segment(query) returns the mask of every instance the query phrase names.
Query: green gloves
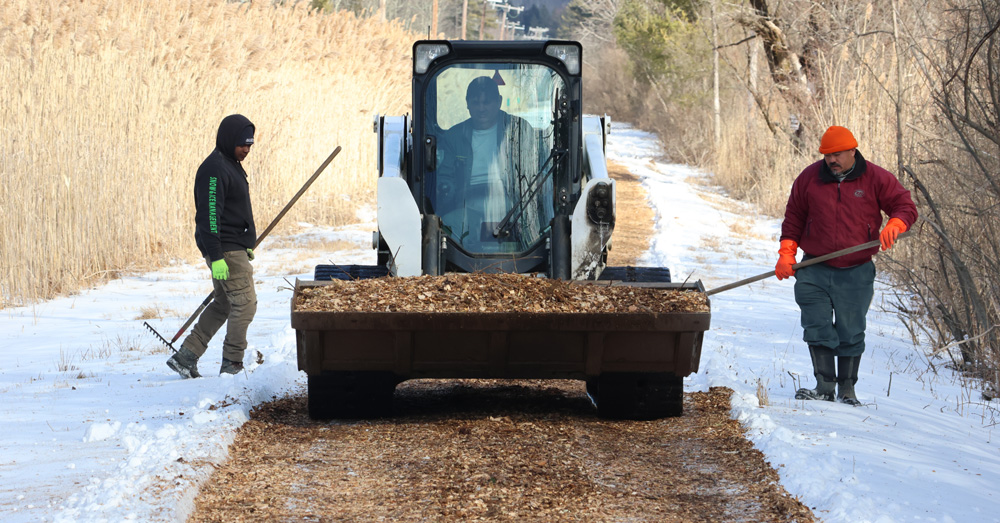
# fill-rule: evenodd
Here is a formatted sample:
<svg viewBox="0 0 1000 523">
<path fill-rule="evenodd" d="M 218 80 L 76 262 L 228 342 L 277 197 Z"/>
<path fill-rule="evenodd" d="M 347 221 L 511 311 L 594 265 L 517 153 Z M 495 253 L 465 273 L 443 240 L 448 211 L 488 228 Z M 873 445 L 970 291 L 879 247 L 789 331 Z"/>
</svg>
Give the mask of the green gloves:
<svg viewBox="0 0 1000 523">
<path fill-rule="evenodd" d="M 229 276 L 229 269 L 227 264 L 224 259 L 220 259 L 211 262 L 212 276 L 213 278 L 219 280 L 227 280 Z"/>
<path fill-rule="evenodd" d="M 229 269 L 228 265 L 224 259 L 220 259 L 211 262 L 212 278 L 218 280 L 228 280 L 229 276 Z M 252 261 L 254 258 L 254 253 L 252 248 L 246 248 L 248 259 Z"/>
</svg>

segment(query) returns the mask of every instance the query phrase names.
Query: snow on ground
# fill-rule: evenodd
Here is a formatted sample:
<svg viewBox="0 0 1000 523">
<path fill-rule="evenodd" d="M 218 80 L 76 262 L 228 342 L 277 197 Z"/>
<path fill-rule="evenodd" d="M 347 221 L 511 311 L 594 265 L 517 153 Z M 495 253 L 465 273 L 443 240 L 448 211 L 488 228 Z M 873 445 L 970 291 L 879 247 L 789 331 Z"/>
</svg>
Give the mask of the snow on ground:
<svg viewBox="0 0 1000 523">
<path fill-rule="evenodd" d="M 294 331 L 289 326 L 290 281 L 308 277 L 317 263 L 374 263 L 374 254 L 368 247 L 374 225 L 366 216 L 356 226 L 334 229 L 306 226 L 293 239 L 265 241 L 255 262 L 260 309 L 250 329 L 245 374 L 217 378 L 222 334 L 217 335 L 199 366 L 206 379 L 181 380 L 163 364 L 169 354 L 142 325 L 144 316 L 168 339 L 211 290 L 206 267 L 181 263 L 156 272 L 130 276 L 73 296 L 0 312 L 0 520 L 7 522 L 52 521 L 173 521 L 189 514 L 198 486 L 227 455 L 227 445 L 254 405 L 302 389 L 305 376 L 296 370 Z M 1000 501 L 994 487 L 1000 483 L 1000 443 L 991 440 L 997 405 L 985 403 L 940 363 L 930 370 L 925 348 L 915 346 L 900 319 L 881 310 L 892 289 L 880 283 L 869 319 L 868 344 L 857 389 L 865 407 L 792 400 L 796 386 L 813 384 L 808 354 L 803 344 L 790 282 L 769 279 L 712 296 L 712 327 L 705 335 L 700 371 L 686 380 L 688 391 L 723 385 L 734 389 L 733 413 L 781 476 L 782 484 L 828 522 L 961 522 L 1000 521 Z M 641 177 L 658 216 L 655 236 L 643 264 L 670 266 L 675 281 L 701 280 L 709 289 L 773 269 L 779 221 L 762 218 L 707 185 L 705 176 L 689 168 L 660 161 L 656 139 L 618 124 L 608 142 L 609 156 Z"/>
</svg>

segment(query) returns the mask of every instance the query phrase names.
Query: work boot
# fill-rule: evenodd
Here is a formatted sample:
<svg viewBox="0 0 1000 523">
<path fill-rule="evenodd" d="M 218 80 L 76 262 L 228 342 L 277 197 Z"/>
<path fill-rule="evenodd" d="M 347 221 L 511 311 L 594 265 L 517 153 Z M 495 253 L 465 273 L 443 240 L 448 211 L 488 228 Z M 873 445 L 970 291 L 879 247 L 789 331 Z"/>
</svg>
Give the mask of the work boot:
<svg viewBox="0 0 1000 523">
<path fill-rule="evenodd" d="M 242 361 L 234 361 L 224 358 L 223 359 L 220 369 L 220 374 L 229 374 L 234 375 L 240 373 L 244 368 Z"/>
<path fill-rule="evenodd" d="M 197 368 L 198 356 L 186 348 L 183 347 L 167 360 L 166 364 L 183 378 L 199 378 L 201 376 Z"/>
<path fill-rule="evenodd" d="M 839 402 L 854 406 L 859 406 L 862 404 L 855 395 L 854 386 L 858 379 L 858 375 L 860 360 L 860 356 L 843 357 L 843 356 L 838 358 L 838 382 L 839 388 L 837 398 Z"/>
<path fill-rule="evenodd" d="M 810 346 L 809 348 L 814 370 L 814 375 L 817 381 L 817 386 L 813 389 L 801 388 L 796 391 L 795 399 L 806 400 L 815 400 L 834 401 L 836 389 L 836 372 L 834 362 L 834 350 L 820 346 Z"/>
</svg>

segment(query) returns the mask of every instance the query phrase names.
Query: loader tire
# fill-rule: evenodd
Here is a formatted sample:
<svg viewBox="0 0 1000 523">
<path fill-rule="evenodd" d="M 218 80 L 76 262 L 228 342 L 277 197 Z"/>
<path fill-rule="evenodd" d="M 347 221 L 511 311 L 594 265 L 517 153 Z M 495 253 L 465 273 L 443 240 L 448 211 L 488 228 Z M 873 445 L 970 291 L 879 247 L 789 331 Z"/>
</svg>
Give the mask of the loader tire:
<svg viewBox="0 0 1000 523">
<path fill-rule="evenodd" d="M 596 403 L 599 417 L 617 419 L 648 420 L 682 415 L 683 407 L 683 378 L 676 376 L 672 373 L 655 373 L 624 372 L 620 373 L 603 373 L 592 387 L 588 382 L 588 391 Z"/>
<path fill-rule="evenodd" d="M 393 394 L 397 381 L 391 372 L 357 371 L 327 371 L 318 376 L 308 376 L 307 384 L 308 396 L 307 400 L 309 415 L 311 419 L 362 419 L 384 417 L 391 415 Z"/>
<path fill-rule="evenodd" d="M 388 275 L 388 270 L 385 266 L 371 265 L 316 265 L 314 272 L 314 280 L 320 281 L 339 280 L 349 281 L 376 278 Z"/>
<path fill-rule="evenodd" d="M 601 280 L 616 280 L 628 282 L 665 283 L 671 282 L 671 277 L 669 267 L 644 267 L 622 266 L 610 266 L 604 268 L 598 279 Z"/>
</svg>

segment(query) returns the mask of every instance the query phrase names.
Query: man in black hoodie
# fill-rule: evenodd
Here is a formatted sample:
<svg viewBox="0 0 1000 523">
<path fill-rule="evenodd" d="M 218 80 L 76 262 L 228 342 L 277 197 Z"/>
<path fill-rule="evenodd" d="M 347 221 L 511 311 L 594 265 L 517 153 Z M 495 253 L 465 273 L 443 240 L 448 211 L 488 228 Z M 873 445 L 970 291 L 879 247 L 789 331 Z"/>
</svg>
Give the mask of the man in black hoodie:
<svg viewBox="0 0 1000 523">
<path fill-rule="evenodd" d="M 251 263 L 256 236 L 247 175 L 241 164 L 254 142 L 255 127 L 245 116 L 235 114 L 223 118 L 218 130 L 215 149 L 201 164 L 196 175 L 194 190 L 196 213 L 195 237 L 197 245 L 211 270 L 214 288 L 214 299 L 201 315 L 192 331 L 183 342 L 180 350 L 167 361 L 168 366 L 185 378 L 200 377 L 196 362 L 205 353 L 208 343 L 221 326 L 228 321 L 220 373 L 237 374 L 243 369 L 243 356 L 247 345 L 246 332 L 256 312 L 257 304 Z"/>
</svg>

